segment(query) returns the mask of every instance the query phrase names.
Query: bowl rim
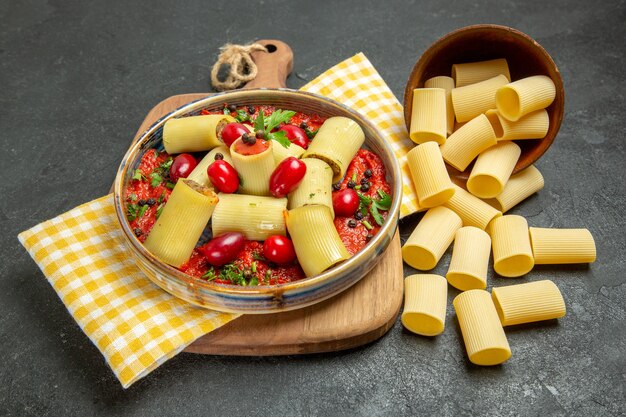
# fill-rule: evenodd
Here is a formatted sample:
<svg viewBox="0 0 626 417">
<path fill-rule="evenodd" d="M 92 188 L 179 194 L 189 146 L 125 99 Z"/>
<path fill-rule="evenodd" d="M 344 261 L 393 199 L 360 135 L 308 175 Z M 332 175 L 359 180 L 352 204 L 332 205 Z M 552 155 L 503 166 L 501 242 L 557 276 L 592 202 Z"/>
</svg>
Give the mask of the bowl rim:
<svg viewBox="0 0 626 417">
<path fill-rule="evenodd" d="M 189 287 L 199 286 L 224 296 L 241 296 L 252 298 L 281 294 L 294 291 L 305 292 L 333 276 L 339 276 L 361 263 L 371 250 L 384 243 L 386 236 L 392 234 L 398 226 L 399 214 L 402 197 L 402 179 L 399 164 L 392 147 L 378 127 L 368 120 L 366 116 L 342 103 L 315 93 L 285 88 L 253 88 L 216 93 L 187 103 L 161 117 L 143 132 L 139 138 L 126 152 L 118 168 L 114 185 L 114 204 L 117 218 L 126 241 L 147 261 L 156 269 L 183 282 Z M 287 283 L 253 287 L 214 283 L 191 276 L 159 260 L 147 250 L 132 232 L 123 211 L 124 178 L 130 158 L 143 151 L 148 138 L 168 120 L 199 108 L 207 101 L 228 101 L 229 97 L 237 98 L 261 92 L 289 96 L 295 95 L 308 100 L 319 100 L 340 108 L 348 113 L 360 124 L 365 125 L 380 138 L 380 146 L 387 153 L 391 166 L 385 168 L 395 181 L 393 187 L 392 204 L 386 220 L 376 235 L 365 246 L 349 259 L 318 275 Z M 390 238 L 385 246 L 389 244 Z"/>
<path fill-rule="evenodd" d="M 562 77 L 558 67 L 549 53 L 537 41 L 527 34 L 517 29 L 508 26 L 493 24 L 475 24 L 455 29 L 440 37 L 429 45 L 420 56 L 418 60 L 414 65 L 407 80 L 403 97 L 403 107 L 404 119 L 406 127 L 410 131 L 411 114 L 409 110 L 412 106 L 412 93 L 414 88 L 420 88 L 416 85 L 411 85 L 410 81 L 415 78 L 418 72 L 423 70 L 425 65 L 424 57 L 428 55 L 428 52 L 440 44 L 449 42 L 461 36 L 474 32 L 486 30 L 492 30 L 498 32 L 511 34 L 536 49 L 539 53 L 546 61 L 548 66 L 554 69 L 554 74 L 556 78 L 550 77 L 555 84 L 556 90 L 555 102 L 558 98 L 561 104 L 555 109 L 556 118 L 554 118 L 554 123 L 556 127 L 554 134 L 541 139 L 543 145 L 539 148 L 539 152 L 528 163 L 514 169 L 512 174 L 519 172 L 538 161 L 550 147 L 556 138 L 560 129 L 564 115 L 565 99 L 565 94 Z M 466 181 L 469 175 L 469 170 L 459 171 L 450 166 L 446 163 L 446 168 L 452 168 L 452 172 L 455 173 L 454 177 Z"/>
</svg>

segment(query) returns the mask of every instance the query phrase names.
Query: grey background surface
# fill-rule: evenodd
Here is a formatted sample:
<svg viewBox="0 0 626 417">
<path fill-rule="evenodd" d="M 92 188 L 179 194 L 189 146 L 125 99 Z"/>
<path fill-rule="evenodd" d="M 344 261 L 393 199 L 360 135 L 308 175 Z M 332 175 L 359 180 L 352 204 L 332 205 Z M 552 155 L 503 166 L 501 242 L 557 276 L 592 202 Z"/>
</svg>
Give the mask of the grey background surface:
<svg viewBox="0 0 626 417">
<path fill-rule="evenodd" d="M 2 180 L 0 184 L 1 263 L 0 298 L 0 415 L 58 416 L 63 415 L 455 415 L 617 415 L 626 413 L 625 242 L 624 65 L 625 1 L 410 1 L 361 2 L 355 1 L 171 2 L 0 0 L 0 128 Z M 511 212 L 525 215 L 531 225 L 549 227 L 588 227 L 596 239 L 599 260 L 590 266 L 539 267 L 514 283 L 552 278 L 564 294 L 569 314 L 559 321 L 513 328 L 507 332 L 514 356 L 503 366 L 482 369 L 468 362 L 450 304 L 444 335 L 426 339 L 405 332 L 399 322 L 378 342 L 352 351 L 299 357 L 243 358 L 179 355 L 128 390 L 123 390 L 96 349 L 78 327 L 16 237 L 20 231 L 106 193 L 128 144 L 147 111 L 162 99 L 175 94 L 210 91 L 209 72 L 219 47 L 226 42 L 242 43 L 262 37 L 288 41 L 295 53 L 295 67 L 288 86 L 298 88 L 332 65 L 363 50 L 396 95 L 401 98 L 410 69 L 429 44 L 454 28 L 477 23 L 495 23 L 512 26 L 533 36 L 551 54 L 562 72 L 566 91 L 566 114 L 556 142 L 537 165 L 546 178 L 546 188 Z M 420 215 L 400 224 L 405 239 Z M 449 260 L 448 252 L 434 272 L 445 274 Z M 491 285 L 513 283 L 490 273 Z"/>
</svg>

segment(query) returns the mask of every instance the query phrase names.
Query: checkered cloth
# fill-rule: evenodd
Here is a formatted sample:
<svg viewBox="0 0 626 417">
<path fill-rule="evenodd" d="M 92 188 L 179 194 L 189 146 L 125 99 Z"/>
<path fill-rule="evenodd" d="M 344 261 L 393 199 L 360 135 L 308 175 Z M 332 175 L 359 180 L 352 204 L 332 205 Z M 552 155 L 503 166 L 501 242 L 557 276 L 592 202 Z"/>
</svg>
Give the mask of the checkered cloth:
<svg viewBox="0 0 626 417">
<path fill-rule="evenodd" d="M 18 238 L 41 269 L 68 310 L 84 332 L 98 348 L 113 371 L 125 388 L 146 375 L 200 337 L 235 319 L 239 315 L 216 312 L 195 307 L 165 292 L 146 278 L 129 256 L 116 218 L 112 195 L 87 203 L 21 233 Z M 375 123 L 387 136 L 401 161 L 412 144 L 403 123 L 401 106 L 364 55 L 358 54 L 327 71 L 303 88 L 332 98 L 358 110 Z M 407 173 L 404 169 L 405 194 L 402 208 L 404 216 L 416 210 L 414 193 Z"/>
</svg>

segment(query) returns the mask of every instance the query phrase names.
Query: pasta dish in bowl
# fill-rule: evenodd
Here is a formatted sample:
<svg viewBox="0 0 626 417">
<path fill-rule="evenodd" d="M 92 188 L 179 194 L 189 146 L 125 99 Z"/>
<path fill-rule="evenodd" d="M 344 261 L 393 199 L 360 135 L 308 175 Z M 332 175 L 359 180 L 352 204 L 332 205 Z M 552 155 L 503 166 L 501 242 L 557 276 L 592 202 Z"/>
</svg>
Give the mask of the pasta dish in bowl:
<svg viewBox="0 0 626 417">
<path fill-rule="evenodd" d="M 115 208 L 130 253 L 149 278 L 166 291 L 197 305 L 222 311 L 249 313 L 279 312 L 304 307 L 326 299 L 356 283 L 376 264 L 396 231 L 401 195 L 399 168 L 392 150 L 377 129 L 360 114 L 336 102 L 314 94 L 282 89 L 257 89 L 218 94 L 186 105 L 165 116 L 146 131 L 126 155 L 119 168 L 115 184 Z"/>
</svg>

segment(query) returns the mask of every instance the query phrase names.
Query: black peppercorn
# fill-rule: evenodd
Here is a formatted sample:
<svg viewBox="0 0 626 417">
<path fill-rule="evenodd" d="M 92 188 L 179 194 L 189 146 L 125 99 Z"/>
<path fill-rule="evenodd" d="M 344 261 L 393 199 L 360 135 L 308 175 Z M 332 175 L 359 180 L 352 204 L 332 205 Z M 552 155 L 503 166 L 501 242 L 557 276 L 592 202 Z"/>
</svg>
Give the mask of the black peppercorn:
<svg viewBox="0 0 626 417">
<path fill-rule="evenodd" d="M 255 109 L 254 106 L 248 106 L 247 109 L 249 114 L 253 114 L 255 113 Z"/>
<path fill-rule="evenodd" d="M 258 130 L 256 130 L 255 134 L 257 139 L 264 139 L 265 135 L 265 134 L 264 130 L 260 129 Z"/>
<path fill-rule="evenodd" d="M 133 231 L 136 236 L 138 237 L 142 235 L 143 233 L 141 229 L 139 228 L 135 228 Z"/>
<path fill-rule="evenodd" d="M 356 211 L 354 215 L 355 219 L 358 220 L 362 220 L 364 216 L 363 217 L 363 213 L 360 211 Z"/>
<path fill-rule="evenodd" d="M 214 156 L 214 160 L 223 160 L 224 158 L 223 154 L 218 152 Z"/>
<path fill-rule="evenodd" d="M 145 199 L 141 199 L 138 201 L 138 205 L 141 206 L 142 206 L 146 204 L 146 200 Z"/>
<path fill-rule="evenodd" d="M 154 206 L 152 205 L 156 204 L 156 200 L 153 198 L 149 198 L 146 202 L 147 205 L 150 206 Z"/>
<path fill-rule="evenodd" d="M 303 121 L 303 122 L 300 123 L 300 128 L 305 129 L 309 128 L 308 127 L 308 124 L 307 123 Z"/>
<path fill-rule="evenodd" d="M 373 237 L 373 235 L 372 234 L 368 234 L 366 237 L 366 241 L 369 242 Z"/>
<path fill-rule="evenodd" d="M 334 183 L 332 186 L 335 191 L 339 191 L 341 188 L 341 184 L 339 183 Z"/>
<path fill-rule="evenodd" d="M 367 169 L 364 173 L 364 174 L 366 178 L 370 178 L 373 174 L 372 170 L 371 169 Z"/>
<path fill-rule="evenodd" d="M 360 180 L 360 184 L 365 184 L 369 182 L 367 178 L 363 178 Z"/>
<path fill-rule="evenodd" d="M 357 225 L 356 221 L 354 219 L 350 219 L 348 222 L 348 226 L 351 228 L 355 228 Z"/>
<path fill-rule="evenodd" d="M 252 272 L 249 270 L 244 270 L 243 275 L 243 277 L 247 280 L 251 279 L 252 277 Z"/>
<path fill-rule="evenodd" d="M 357 184 L 353 181 L 351 180 L 347 183 L 347 187 L 350 188 L 354 188 L 356 185 Z"/>
<path fill-rule="evenodd" d="M 227 107 L 230 112 L 234 112 L 238 109 L 237 108 L 235 105 L 231 104 L 232 105 L 228 105 Z"/>
<path fill-rule="evenodd" d="M 361 190 L 362 192 L 366 192 L 369 191 L 370 187 L 370 184 L 368 183 L 366 183 L 361 185 Z"/>
<path fill-rule="evenodd" d="M 250 141 L 251 135 L 247 133 L 244 133 L 241 138 L 244 143 L 246 144 L 250 144 Z"/>
</svg>

